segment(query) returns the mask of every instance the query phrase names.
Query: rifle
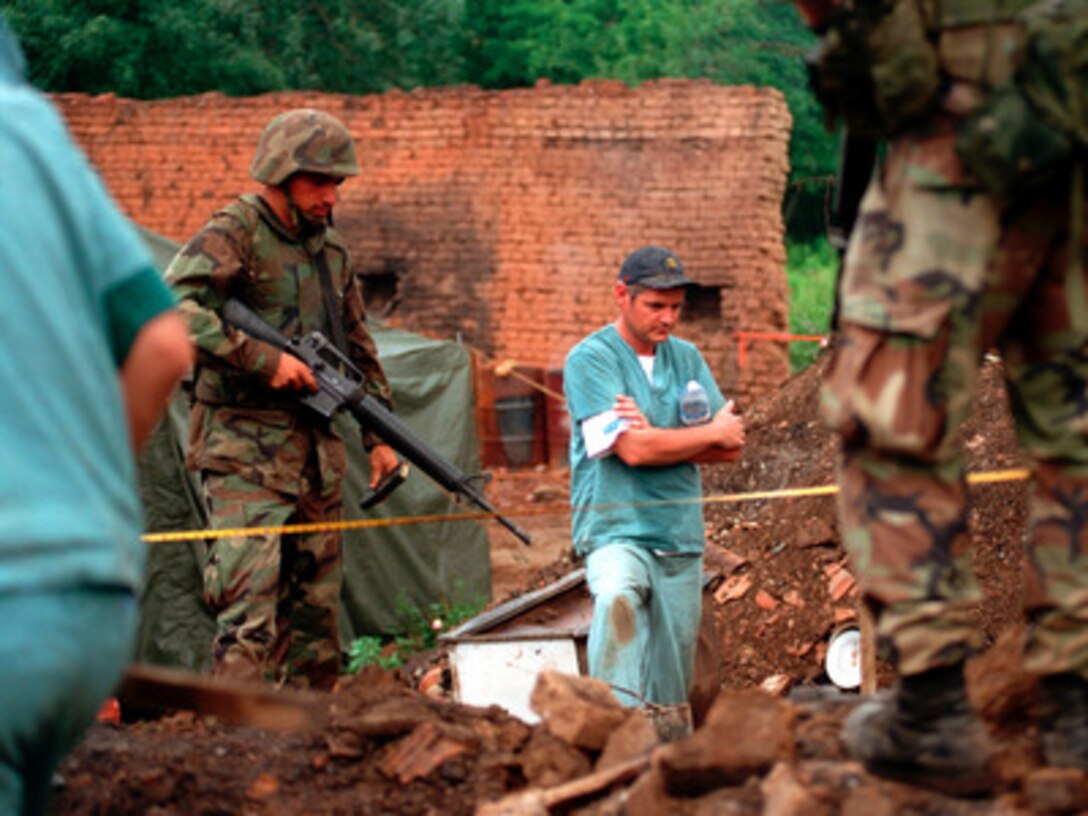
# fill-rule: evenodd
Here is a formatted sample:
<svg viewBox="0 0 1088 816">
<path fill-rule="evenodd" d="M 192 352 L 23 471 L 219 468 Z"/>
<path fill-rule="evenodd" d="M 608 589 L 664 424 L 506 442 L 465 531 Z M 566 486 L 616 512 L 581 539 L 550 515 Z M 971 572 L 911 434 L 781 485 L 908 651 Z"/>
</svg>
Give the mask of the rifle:
<svg viewBox="0 0 1088 816">
<path fill-rule="evenodd" d="M 319 332 L 313 332 L 301 338 L 288 339 L 237 299 L 231 298 L 224 305 L 221 315 L 228 323 L 250 335 L 294 356 L 309 366 L 318 384 L 318 391 L 298 397 L 300 402 L 328 420 L 343 409 L 349 411 L 361 426 L 379 437 L 460 501 L 462 497 L 492 516 L 525 544 L 532 544 L 530 535 L 496 510 L 472 484 L 482 477 L 470 477 L 419 438 L 410 428 L 374 397 L 363 390 L 364 376 L 341 351 Z M 394 474 L 403 479 L 404 471 L 399 467 Z"/>
<path fill-rule="evenodd" d="M 835 294 L 830 323 L 832 330 L 837 330 L 840 309 L 841 281 L 849 239 L 855 225 L 861 201 L 872 175 L 877 156 L 878 142 L 873 136 L 857 133 L 847 125 L 842 132 L 836 187 L 829 227 L 829 241 L 839 254 L 839 269 L 836 277 Z"/>
<path fill-rule="evenodd" d="M 876 102 L 877 94 L 867 62 L 867 48 L 858 26 L 847 22 L 863 3 L 839 0 L 794 0 L 802 17 L 811 30 L 820 38 L 817 45 L 807 53 L 805 60 L 811 89 L 825 111 L 825 124 L 829 129 L 841 119 L 842 127 L 834 200 L 828 227 L 828 240 L 838 253 L 839 265 L 835 288 L 835 296 L 830 324 L 833 331 L 837 329 L 841 283 L 847 247 L 864 193 L 868 186 L 876 162 L 881 128 L 875 124 L 882 121 L 882 113 Z"/>
<path fill-rule="evenodd" d="M 859 134 L 848 126 L 843 131 L 841 139 L 838 171 L 829 227 L 829 241 L 841 254 L 845 254 L 850 235 L 854 227 L 862 198 L 871 178 L 877 155 L 878 141 L 870 135 Z"/>
</svg>

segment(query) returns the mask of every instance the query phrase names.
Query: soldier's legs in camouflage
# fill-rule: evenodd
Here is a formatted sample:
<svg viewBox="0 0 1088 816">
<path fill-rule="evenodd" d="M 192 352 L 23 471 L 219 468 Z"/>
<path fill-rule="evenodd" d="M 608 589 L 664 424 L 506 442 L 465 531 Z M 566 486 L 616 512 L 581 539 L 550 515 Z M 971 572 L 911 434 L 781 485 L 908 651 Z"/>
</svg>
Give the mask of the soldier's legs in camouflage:
<svg viewBox="0 0 1088 816">
<path fill-rule="evenodd" d="M 864 598 L 876 613 L 877 631 L 901 674 L 893 693 L 867 701 L 848 717 L 843 735 L 850 754 L 878 774 L 904 778 L 953 793 L 978 793 L 991 787 L 990 748 L 985 729 L 969 705 L 962 673 L 964 657 L 980 643 L 968 612 L 980 595 L 967 562 L 967 498 L 963 457 L 956 445 L 957 432 L 969 410 L 987 340 L 984 309 L 997 246 L 999 222 L 996 204 L 966 187 L 954 149 L 952 130 L 939 127 L 923 137 L 899 139 L 891 145 L 881 176 L 869 187 L 851 245 L 842 286 L 842 334 L 823 389 L 823 411 L 845 441 L 840 498 L 845 542 L 858 572 Z"/>
<path fill-rule="evenodd" d="M 963 460 L 955 445 L 956 433 L 969 409 L 985 344 L 982 314 L 998 233 L 997 209 L 987 197 L 965 192 L 950 131 L 899 140 L 890 149 L 881 177 L 869 186 L 850 247 L 842 287 L 842 329 L 822 395 L 825 418 L 844 435 L 844 457 L 840 498 L 845 542 L 856 567 L 864 596 L 877 613 L 878 634 L 905 675 L 959 662 L 979 641 L 967 613 L 980 594 L 966 561 L 967 507 Z"/>
<path fill-rule="evenodd" d="M 859 577 L 865 601 L 874 610 L 880 647 L 904 675 L 961 662 L 979 643 L 970 612 L 981 596 L 967 560 L 966 498 L 961 461 L 957 459 L 939 466 L 915 461 L 870 449 L 849 447 L 845 450 L 840 483 L 840 509 L 845 543 Z"/>
<path fill-rule="evenodd" d="M 1025 595 L 1025 606 L 1031 625 L 1025 651 L 1025 669 L 1042 674 L 1073 672 L 1088 678 L 1088 525 L 1088 464 L 1050 461 L 1038 463 L 1030 500 L 1027 540 L 1028 562 Z"/>
<path fill-rule="evenodd" d="M 1011 402 L 1021 445 L 1037 465 L 1031 496 L 1027 537 L 1028 564 L 1025 606 L 1032 623 L 1026 649 L 1026 668 L 1041 674 L 1072 672 L 1088 677 L 1088 296 L 1088 276 L 1084 262 L 1070 266 L 1068 191 L 1044 197 L 1034 209 L 1019 214 L 1012 226 L 1007 247 L 1010 267 L 1047 252 L 1041 271 L 1009 332 L 1003 348 Z M 1088 258 L 1088 226 L 1080 229 L 1082 245 L 1078 258 Z"/>
<path fill-rule="evenodd" d="M 213 674 L 248 681 L 274 680 L 274 666 L 271 651 L 276 638 L 276 611 L 280 594 L 281 544 L 279 534 L 251 534 L 212 540 L 208 548 L 204 569 L 204 598 L 217 617 L 216 633 L 213 643 Z M 236 475 L 204 473 L 203 487 L 211 528 L 217 530 L 260 527 L 277 527 L 285 523 L 293 511 L 292 501 L 281 494 L 260 487 Z"/>
<path fill-rule="evenodd" d="M 337 618 L 343 575 L 343 566 L 339 530 L 286 537 L 284 542 L 283 567 L 284 588 L 279 611 L 281 638 L 277 646 L 279 660 L 285 667 L 289 685 L 330 690 L 339 676 L 341 657 Z M 342 516 L 342 505 L 338 491 L 331 497 L 311 492 L 301 496 L 293 522 L 302 523 L 339 522 Z"/>
</svg>

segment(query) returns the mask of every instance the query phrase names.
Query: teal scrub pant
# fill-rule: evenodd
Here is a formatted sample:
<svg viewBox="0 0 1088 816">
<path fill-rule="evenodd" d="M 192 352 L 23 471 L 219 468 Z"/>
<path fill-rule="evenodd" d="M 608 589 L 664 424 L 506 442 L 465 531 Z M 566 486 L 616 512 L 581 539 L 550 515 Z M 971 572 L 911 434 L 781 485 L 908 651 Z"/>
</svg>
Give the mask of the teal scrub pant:
<svg viewBox="0 0 1088 816">
<path fill-rule="evenodd" d="M 102 704 L 114 690 L 131 655 L 138 622 L 138 605 L 132 593 L 124 588 L 79 589 L 20 593 L 0 597 L 0 816 L 46 814 L 54 771 L 96 717 Z"/>
<path fill-rule="evenodd" d="M 686 702 L 693 678 L 695 653 L 701 616 L 702 554 L 658 554 L 640 546 L 614 542 L 594 550 L 586 558 L 586 580 L 594 602 L 593 616 L 588 638 L 589 675 L 609 683 L 622 704 L 637 707 L 647 702 L 666 705 Z"/>
</svg>

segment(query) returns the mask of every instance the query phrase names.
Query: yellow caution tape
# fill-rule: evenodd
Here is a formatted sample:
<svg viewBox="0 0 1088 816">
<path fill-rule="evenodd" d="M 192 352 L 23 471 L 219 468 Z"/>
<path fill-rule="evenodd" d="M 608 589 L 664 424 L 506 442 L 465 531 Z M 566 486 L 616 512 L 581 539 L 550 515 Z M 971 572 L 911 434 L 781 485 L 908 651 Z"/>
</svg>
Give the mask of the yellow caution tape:
<svg viewBox="0 0 1088 816">
<path fill-rule="evenodd" d="M 481 520 L 493 518 L 496 514 L 480 512 L 392 518 L 388 519 L 373 519 L 333 522 L 291 524 L 287 525 L 197 530 L 153 533 L 142 535 L 141 540 L 148 543 L 174 542 L 203 539 L 207 540 L 245 536 L 261 536 L 287 534 L 302 534 L 363 529 L 423 523 L 434 523 L 446 521 Z"/>
<path fill-rule="evenodd" d="M 150 533 L 142 536 L 141 540 L 147 543 L 157 543 L 253 536 L 283 535 L 356 530 L 416 524 L 494 519 L 500 513 L 474 512 L 377 519 L 240 528 Z M 790 488 L 673 500 L 665 500 L 635 504 L 597 505 L 579 509 L 583 511 L 614 509 L 621 507 L 650 506 L 699 503 L 708 504 L 823 496 L 833 495 L 838 492 L 837 484 L 802 488 Z M 988 484 L 1027 480 L 1031 475 L 1030 471 L 1021 469 L 968 474 L 968 484 Z M 546 506 L 501 512 L 507 517 L 567 514 L 572 510 L 568 504 Z"/>
</svg>

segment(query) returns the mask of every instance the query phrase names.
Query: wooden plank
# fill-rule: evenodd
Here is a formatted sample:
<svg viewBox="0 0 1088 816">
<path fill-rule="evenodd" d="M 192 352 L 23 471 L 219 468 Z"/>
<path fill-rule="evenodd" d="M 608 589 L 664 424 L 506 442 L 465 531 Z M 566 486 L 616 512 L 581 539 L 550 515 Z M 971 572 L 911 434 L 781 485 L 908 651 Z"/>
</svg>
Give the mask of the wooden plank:
<svg viewBox="0 0 1088 816">
<path fill-rule="evenodd" d="M 542 791 L 541 799 L 544 806 L 549 810 L 599 792 L 615 784 L 628 781 L 640 775 L 650 767 L 650 755 L 647 754 L 555 787 Z"/>
<path fill-rule="evenodd" d="M 123 714 L 126 710 L 160 714 L 175 710 L 187 710 L 198 714 L 214 716 L 225 722 L 278 731 L 300 731 L 318 727 L 324 722 L 325 708 L 319 695 L 269 689 L 261 686 L 212 678 L 185 671 L 144 664 L 132 664 L 127 667 L 116 694 Z"/>
<path fill-rule="evenodd" d="M 532 788 L 509 795 L 498 801 L 481 803 L 476 810 L 475 816 L 547 816 L 547 814 L 568 812 L 572 804 L 578 800 L 598 795 L 617 784 L 627 782 L 639 776 L 650 767 L 651 755 L 645 755 L 551 788 Z"/>
<path fill-rule="evenodd" d="M 864 602 L 859 602 L 859 626 L 861 666 L 861 679 L 860 692 L 865 693 L 874 693 L 877 689 L 876 648 L 876 637 L 875 624 L 872 614 Z"/>
<path fill-rule="evenodd" d="M 451 631 L 440 636 L 441 641 L 452 642 L 462 638 L 483 634 L 498 625 L 505 622 L 582 584 L 585 578 L 584 568 L 578 568 L 552 583 L 542 588 L 530 592 L 506 602 L 490 610 L 485 611 Z"/>
</svg>

